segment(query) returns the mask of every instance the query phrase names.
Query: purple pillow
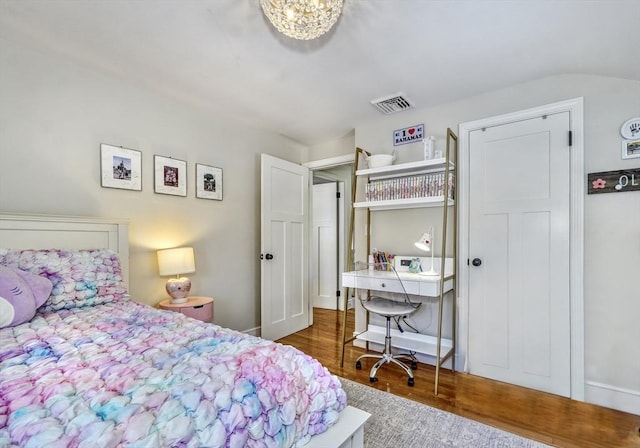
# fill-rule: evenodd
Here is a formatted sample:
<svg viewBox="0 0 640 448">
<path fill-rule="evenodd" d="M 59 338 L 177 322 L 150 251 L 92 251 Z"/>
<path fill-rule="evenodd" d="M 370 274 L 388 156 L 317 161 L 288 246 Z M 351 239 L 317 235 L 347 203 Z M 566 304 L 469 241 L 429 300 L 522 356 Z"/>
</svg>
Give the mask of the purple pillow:
<svg viewBox="0 0 640 448">
<path fill-rule="evenodd" d="M 93 306 L 101 304 L 129 299 L 122 275 L 118 255 L 111 249 L 87 249 L 71 250 L 57 249 L 25 250 L 0 248 L 0 265 L 18 269 L 43 277 L 51 281 L 53 287 L 47 301 L 38 309 L 39 313 L 55 312 L 59 310 Z"/>
<path fill-rule="evenodd" d="M 50 280 L 53 285 L 49 299 L 38 309 L 38 313 L 49 313 L 64 309 L 79 308 L 126 300 L 130 300 L 123 280 L 118 254 L 109 249 L 80 249 L 76 250 L 56 249 L 6 249 L 0 248 L 0 265 L 23 270 Z"/>
<path fill-rule="evenodd" d="M 0 328 L 17 325 L 31 320 L 34 316 L 37 308 L 44 304 L 52 290 L 52 283 L 46 278 L 17 269 L 0 266 Z"/>
</svg>

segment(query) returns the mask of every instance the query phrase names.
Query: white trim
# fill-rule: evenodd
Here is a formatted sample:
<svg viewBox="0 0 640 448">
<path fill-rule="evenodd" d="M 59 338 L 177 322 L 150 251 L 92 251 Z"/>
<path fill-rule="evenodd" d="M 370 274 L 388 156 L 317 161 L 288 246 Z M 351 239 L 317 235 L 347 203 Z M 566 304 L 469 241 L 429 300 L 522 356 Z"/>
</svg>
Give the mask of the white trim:
<svg viewBox="0 0 640 448">
<path fill-rule="evenodd" d="M 261 337 L 261 326 L 256 326 L 258 327 L 255 327 L 243 330 L 240 332 L 247 334 L 258 337 Z"/>
<path fill-rule="evenodd" d="M 337 166 L 345 165 L 351 163 L 355 162 L 355 154 L 350 154 L 348 155 L 338 156 L 319 160 L 302 163 L 302 166 L 304 166 L 311 170 L 325 169 Z"/>
<path fill-rule="evenodd" d="M 585 386 L 585 390 L 586 402 L 606 407 L 637 415 L 640 415 L 640 391 L 616 387 L 611 385 L 592 381 L 586 381 Z"/>
<path fill-rule="evenodd" d="M 301 164 L 311 171 L 320 170 L 351 164 L 355 162 L 355 153 L 307 162 Z M 344 215 L 345 211 L 344 204 L 345 198 L 344 183 L 333 176 L 324 176 L 338 182 L 342 182 L 343 186 L 341 193 L 340 215 L 339 217 L 341 229 L 339 233 L 342 240 L 341 251 L 339 255 L 339 265 L 341 265 L 341 272 L 344 271 L 344 256 L 345 252 L 344 247 L 346 243 L 344 232 L 345 230 L 344 223 L 346 219 Z M 309 325 L 313 325 L 313 304 L 311 300 L 309 302 Z M 312 196 L 313 174 L 309 176 L 309 183 L 310 199 Z M 308 241 L 308 253 L 310 258 L 311 254 L 312 236 L 310 235 Z M 312 217 L 310 212 L 307 218 L 310 228 L 312 224 Z M 311 199 L 309 202 L 309 209 L 312 210 L 313 204 Z M 351 198 L 351 190 L 348 197 Z M 311 281 L 308 286 L 311 288 Z M 311 297 L 311 290 L 308 295 Z M 339 303 L 344 302 L 340 299 Z M 352 184 L 351 188 L 355 188 Z"/>
<path fill-rule="evenodd" d="M 338 279 L 337 290 L 342 292 L 341 279 L 341 273 L 345 271 L 345 255 L 346 251 L 345 244 L 347 230 L 345 229 L 347 211 L 345 208 L 345 181 L 334 175 L 320 172 L 320 175 L 315 176 L 327 180 L 337 183 L 337 191 L 340 195 L 338 202 L 338 238 Z M 314 303 L 313 306 L 328 309 L 335 309 L 335 303 L 331 302 L 337 299 L 323 299 L 318 303 Z M 338 304 L 338 309 L 342 311 L 344 302 L 343 300 L 337 300 Z M 313 194 L 311 194 L 310 210 L 313 210 Z M 311 258 L 313 256 L 312 251 L 308 250 Z M 310 267 L 315 262 L 310 259 Z M 310 297 L 312 297 L 312 292 L 310 289 Z M 312 221 L 313 216 L 310 217 Z"/>
<path fill-rule="evenodd" d="M 569 112 L 571 129 L 573 138 L 571 150 L 570 172 L 570 280 L 571 346 L 571 399 L 584 401 L 585 393 L 584 348 L 584 209 L 584 181 L 583 97 L 572 99 L 516 112 L 459 124 L 460 147 L 458 168 L 459 234 L 459 312 L 459 348 L 468 360 L 469 335 L 468 307 L 469 285 L 469 268 L 464 260 L 469 259 L 469 133 L 474 130 L 520 121 L 548 114 Z M 464 365 L 464 371 L 468 371 L 468 366 Z"/>
</svg>

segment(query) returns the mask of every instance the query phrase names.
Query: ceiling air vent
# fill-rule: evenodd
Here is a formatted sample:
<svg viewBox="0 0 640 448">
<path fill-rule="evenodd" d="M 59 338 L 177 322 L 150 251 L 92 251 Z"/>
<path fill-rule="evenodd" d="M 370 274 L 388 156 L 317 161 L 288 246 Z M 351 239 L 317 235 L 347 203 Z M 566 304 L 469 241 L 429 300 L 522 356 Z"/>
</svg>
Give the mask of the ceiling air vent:
<svg viewBox="0 0 640 448">
<path fill-rule="evenodd" d="M 385 114 L 389 114 L 409 109 L 413 107 L 413 105 L 402 93 L 398 93 L 385 97 L 376 99 L 371 101 L 371 104 Z"/>
</svg>

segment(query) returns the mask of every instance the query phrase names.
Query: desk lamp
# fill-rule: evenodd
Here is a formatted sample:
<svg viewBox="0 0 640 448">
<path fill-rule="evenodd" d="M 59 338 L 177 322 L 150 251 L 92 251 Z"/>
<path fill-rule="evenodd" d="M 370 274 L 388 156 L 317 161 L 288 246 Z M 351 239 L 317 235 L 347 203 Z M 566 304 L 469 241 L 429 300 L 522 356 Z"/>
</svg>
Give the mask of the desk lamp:
<svg viewBox="0 0 640 448">
<path fill-rule="evenodd" d="M 187 302 L 187 296 L 191 288 L 191 280 L 187 277 L 181 277 L 181 275 L 195 272 L 195 268 L 194 251 L 192 247 L 182 247 L 178 248 L 166 249 L 157 251 L 159 274 L 163 276 L 175 275 L 175 278 L 170 278 L 166 284 L 166 290 L 171 297 L 171 303 L 182 303 Z"/>
<path fill-rule="evenodd" d="M 431 226 L 428 232 L 424 232 L 419 239 L 415 242 L 415 246 L 419 249 L 431 253 L 431 267 L 429 271 L 425 271 L 418 273 L 421 275 L 426 275 L 435 276 L 439 275 L 434 268 L 434 258 L 433 241 L 432 239 L 434 232 L 433 226 Z"/>
</svg>

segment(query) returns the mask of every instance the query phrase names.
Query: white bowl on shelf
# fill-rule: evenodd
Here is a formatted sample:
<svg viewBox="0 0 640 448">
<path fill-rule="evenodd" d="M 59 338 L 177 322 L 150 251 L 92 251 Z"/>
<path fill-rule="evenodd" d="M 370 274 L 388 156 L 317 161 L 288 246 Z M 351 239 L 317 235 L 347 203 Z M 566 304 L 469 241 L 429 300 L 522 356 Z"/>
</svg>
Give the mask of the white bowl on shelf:
<svg viewBox="0 0 640 448">
<path fill-rule="evenodd" d="M 364 158 L 367 163 L 369 168 L 378 168 L 386 166 L 392 165 L 396 158 L 396 153 L 395 148 L 392 154 L 380 154 L 366 155 L 366 153 L 363 153 Z"/>
</svg>

